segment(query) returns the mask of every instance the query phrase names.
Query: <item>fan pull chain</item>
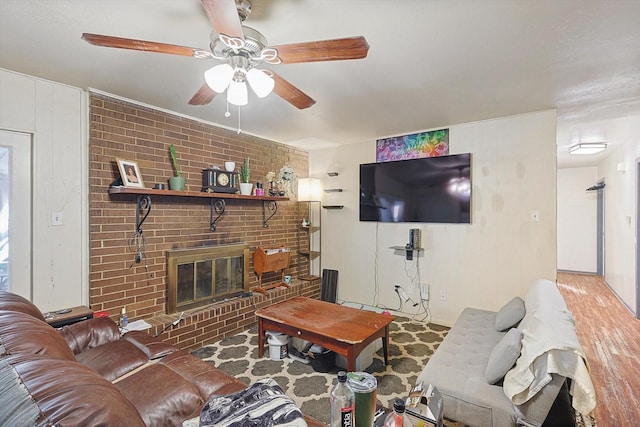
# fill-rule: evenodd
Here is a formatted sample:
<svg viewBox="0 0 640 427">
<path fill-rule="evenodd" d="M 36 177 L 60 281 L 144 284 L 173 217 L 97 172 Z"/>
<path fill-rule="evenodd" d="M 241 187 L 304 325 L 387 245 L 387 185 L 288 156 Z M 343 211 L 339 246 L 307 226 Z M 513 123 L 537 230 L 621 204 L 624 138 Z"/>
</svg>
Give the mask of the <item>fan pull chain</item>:
<svg viewBox="0 0 640 427">
<path fill-rule="evenodd" d="M 227 119 L 228 118 L 232 115 L 231 114 L 229 111 L 229 104 L 227 100 L 226 105 L 226 111 L 224 115 Z"/>
<path fill-rule="evenodd" d="M 240 122 L 241 119 L 240 114 L 241 107 L 239 105 L 238 107 L 238 125 L 237 134 L 239 135 L 241 133 Z"/>
</svg>

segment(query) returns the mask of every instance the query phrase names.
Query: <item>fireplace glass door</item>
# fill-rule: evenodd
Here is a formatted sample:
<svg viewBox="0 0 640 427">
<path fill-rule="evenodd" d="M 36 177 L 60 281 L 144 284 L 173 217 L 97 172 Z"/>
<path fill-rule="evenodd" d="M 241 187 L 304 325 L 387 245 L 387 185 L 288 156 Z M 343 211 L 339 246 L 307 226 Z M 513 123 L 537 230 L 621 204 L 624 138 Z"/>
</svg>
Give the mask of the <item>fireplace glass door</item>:
<svg viewBox="0 0 640 427">
<path fill-rule="evenodd" d="M 248 249 L 243 245 L 226 246 L 172 251 L 168 252 L 168 314 L 240 295 L 248 290 Z"/>
</svg>

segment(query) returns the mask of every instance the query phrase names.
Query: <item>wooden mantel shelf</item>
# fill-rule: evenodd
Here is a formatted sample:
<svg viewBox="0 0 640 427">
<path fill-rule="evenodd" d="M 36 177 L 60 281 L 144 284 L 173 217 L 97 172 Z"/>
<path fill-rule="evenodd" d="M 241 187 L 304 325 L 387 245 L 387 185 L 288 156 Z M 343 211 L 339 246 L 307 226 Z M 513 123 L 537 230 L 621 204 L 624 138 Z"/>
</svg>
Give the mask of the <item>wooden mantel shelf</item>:
<svg viewBox="0 0 640 427">
<path fill-rule="evenodd" d="M 238 200 L 258 201 L 262 202 L 263 223 L 263 227 L 268 227 L 268 221 L 274 216 L 277 211 L 277 201 L 289 201 L 288 197 L 259 196 L 243 195 L 232 193 L 220 193 L 206 192 L 165 190 L 141 188 L 121 187 L 115 187 L 110 187 L 108 191 L 110 195 L 135 195 L 137 204 L 136 215 L 136 233 L 142 233 L 141 228 L 142 224 L 150 212 L 151 208 L 151 196 L 190 197 L 196 198 L 209 199 L 210 203 L 210 230 L 215 231 L 218 222 L 225 211 L 225 200 L 234 199 Z"/>
<path fill-rule="evenodd" d="M 289 201 L 288 197 L 261 196 L 243 195 L 231 193 L 219 193 L 196 191 L 185 191 L 165 190 L 141 188 L 121 187 L 110 187 L 108 192 L 111 194 L 149 195 L 167 196 L 190 197 L 204 198 L 225 199 L 260 200 L 258 201 Z"/>
</svg>

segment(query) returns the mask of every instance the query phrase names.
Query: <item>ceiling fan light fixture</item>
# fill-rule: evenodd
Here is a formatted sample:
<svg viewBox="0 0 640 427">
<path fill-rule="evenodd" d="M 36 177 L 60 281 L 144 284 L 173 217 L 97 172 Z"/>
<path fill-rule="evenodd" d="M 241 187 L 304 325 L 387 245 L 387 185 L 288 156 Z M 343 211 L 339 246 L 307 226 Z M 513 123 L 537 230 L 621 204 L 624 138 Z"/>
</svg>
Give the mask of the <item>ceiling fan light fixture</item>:
<svg viewBox="0 0 640 427">
<path fill-rule="evenodd" d="M 209 87 L 213 90 L 218 93 L 223 93 L 231 83 L 234 75 L 234 69 L 229 64 L 225 63 L 213 67 L 204 72 L 204 77 L 206 82 Z"/>
<path fill-rule="evenodd" d="M 244 81 L 238 81 L 234 79 L 231 82 L 227 90 L 227 101 L 233 105 L 242 106 L 247 105 L 248 101 L 248 92 L 247 87 Z"/>
<path fill-rule="evenodd" d="M 256 68 L 251 68 L 246 74 L 246 78 L 250 85 L 252 89 L 259 98 L 263 98 L 269 95 L 273 90 L 275 85 L 275 81 L 263 71 Z"/>
<path fill-rule="evenodd" d="M 591 154 L 595 154 L 600 152 L 606 149 L 607 145 L 606 143 L 579 143 L 569 147 L 568 152 L 571 154 L 587 155 Z"/>
</svg>

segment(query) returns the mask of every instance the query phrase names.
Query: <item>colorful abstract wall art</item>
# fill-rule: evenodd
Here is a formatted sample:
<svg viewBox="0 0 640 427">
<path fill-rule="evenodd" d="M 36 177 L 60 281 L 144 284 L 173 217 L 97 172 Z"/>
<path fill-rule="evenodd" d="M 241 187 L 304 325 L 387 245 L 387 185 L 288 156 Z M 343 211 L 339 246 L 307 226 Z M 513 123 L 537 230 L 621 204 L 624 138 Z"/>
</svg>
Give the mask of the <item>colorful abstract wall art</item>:
<svg viewBox="0 0 640 427">
<path fill-rule="evenodd" d="M 376 161 L 381 162 L 428 157 L 435 157 L 449 154 L 449 129 L 440 129 L 442 130 L 429 131 L 406 135 L 379 139 L 376 142 Z"/>
</svg>

